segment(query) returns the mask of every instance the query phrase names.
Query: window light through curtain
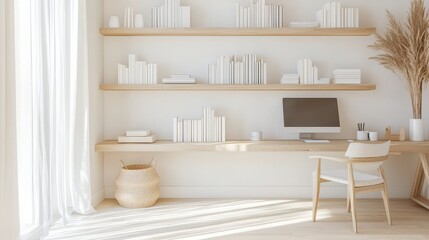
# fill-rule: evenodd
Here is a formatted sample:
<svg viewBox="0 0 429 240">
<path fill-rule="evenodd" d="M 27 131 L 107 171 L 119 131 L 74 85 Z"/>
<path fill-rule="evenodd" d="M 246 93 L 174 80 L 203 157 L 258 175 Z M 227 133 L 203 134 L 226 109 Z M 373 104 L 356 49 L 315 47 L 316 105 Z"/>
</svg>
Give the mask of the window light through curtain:
<svg viewBox="0 0 429 240">
<path fill-rule="evenodd" d="M 22 238 L 34 239 L 47 235 L 50 225 L 61 217 L 65 223 L 72 212 L 87 214 L 92 212 L 89 169 L 88 116 L 88 85 L 85 0 L 15 0 L 15 24 L 17 103 L 18 179 L 21 234 Z"/>
</svg>

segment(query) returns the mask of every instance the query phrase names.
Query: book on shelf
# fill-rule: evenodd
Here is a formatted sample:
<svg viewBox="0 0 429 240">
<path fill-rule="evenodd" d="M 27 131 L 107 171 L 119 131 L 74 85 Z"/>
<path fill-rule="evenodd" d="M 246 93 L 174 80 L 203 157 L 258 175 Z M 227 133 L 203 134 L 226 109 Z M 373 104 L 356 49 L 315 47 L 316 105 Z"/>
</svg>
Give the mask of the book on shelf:
<svg viewBox="0 0 429 240">
<path fill-rule="evenodd" d="M 315 84 L 315 80 L 319 79 L 318 67 L 314 65 L 312 60 L 310 59 L 299 59 L 297 63 L 297 67 L 299 76 L 299 83 L 302 84 Z"/>
<path fill-rule="evenodd" d="M 163 5 L 159 7 L 154 7 L 151 9 L 152 23 L 152 28 L 191 28 L 191 6 L 181 6 L 180 0 L 165 0 Z"/>
<path fill-rule="evenodd" d="M 130 137 L 145 137 L 150 135 L 151 134 L 151 130 L 130 130 L 126 131 L 126 132 L 125 136 Z"/>
<path fill-rule="evenodd" d="M 226 138 L 225 117 L 223 116 L 215 116 L 214 108 L 208 107 L 203 108 L 203 115 L 202 119 L 185 119 L 181 120 L 177 117 L 173 117 L 173 141 L 176 142 L 224 142 Z"/>
<path fill-rule="evenodd" d="M 321 28 L 355 28 L 359 27 L 359 8 L 346 8 L 342 7 L 340 2 L 329 2 L 325 4 L 321 9 L 317 11 L 316 16 L 317 21 Z"/>
<path fill-rule="evenodd" d="M 334 69 L 333 72 L 333 82 L 336 84 L 361 84 L 361 69 Z"/>
<path fill-rule="evenodd" d="M 283 6 L 279 5 L 267 4 L 265 0 L 258 0 L 256 1 L 251 1 L 250 6 L 246 7 L 237 2 L 235 7 L 236 9 L 236 20 L 235 18 L 237 28 L 283 28 Z"/>
<path fill-rule="evenodd" d="M 147 63 L 144 61 L 138 61 L 136 54 L 128 54 L 128 66 L 123 64 L 118 64 L 118 84 L 139 84 L 137 85 L 146 84 L 157 84 L 158 72 L 157 68 L 157 64 Z"/>
<path fill-rule="evenodd" d="M 314 28 L 319 27 L 319 22 L 315 21 L 317 22 L 290 22 L 289 25 L 290 28 Z"/>
<path fill-rule="evenodd" d="M 190 75 L 186 74 L 174 74 L 169 78 L 163 78 L 162 81 L 163 84 L 194 84 L 196 83 L 196 79 Z"/>
<path fill-rule="evenodd" d="M 253 84 L 251 85 L 260 84 L 267 84 L 267 63 L 262 59 L 258 60 L 256 54 L 246 54 L 241 57 L 235 56 L 222 56 L 218 57 L 215 64 L 210 64 L 208 68 L 208 83 L 211 84 Z"/>
<path fill-rule="evenodd" d="M 157 140 L 156 135 L 151 135 L 147 136 L 119 136 L 118 139 L 118 143 L 152 143 L 156 141 Z"/>
</svg>

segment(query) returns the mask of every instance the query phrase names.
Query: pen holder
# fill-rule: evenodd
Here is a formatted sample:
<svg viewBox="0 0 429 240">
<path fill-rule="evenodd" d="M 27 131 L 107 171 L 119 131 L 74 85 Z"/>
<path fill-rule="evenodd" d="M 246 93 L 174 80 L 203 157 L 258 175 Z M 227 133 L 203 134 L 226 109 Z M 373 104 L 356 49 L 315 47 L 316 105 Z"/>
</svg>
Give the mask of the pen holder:
<svg viewBox="0 0 429 240">
<path fill-rule="evenodd" d="M 357 140 L 362 141 L 367 141 L 368 139 L 368 131 L 357 131 Z"/>
</svg>

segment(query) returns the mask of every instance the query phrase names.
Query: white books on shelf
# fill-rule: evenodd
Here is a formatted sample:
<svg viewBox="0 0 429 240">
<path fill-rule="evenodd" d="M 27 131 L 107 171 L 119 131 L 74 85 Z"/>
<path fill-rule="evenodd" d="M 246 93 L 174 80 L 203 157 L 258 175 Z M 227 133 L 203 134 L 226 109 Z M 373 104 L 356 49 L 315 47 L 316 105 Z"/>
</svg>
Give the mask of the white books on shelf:
<svg viewBox="0 0 429 240">
<path fill-rule="evenodd" d="M 221 56 L 217 58 L 216 63 L 209 65 L 208 70 L 208 83 L 211 84 L 267 84 L 267 63 L 263 60 L 258 60 L 256 54 L 245 54 L 240 58 L 236 56 Z"/>
<path fill-rule="evenodd" d="M 342 7 L 340 2 L 329 2 L 324 4 L 321 9 L 316 12 L 316 19 L 319 24 L 321 28 L 355 28 L 359 27 L 359 8 L 346 8 Z"/>
<path fill-rule="evenodd" d="M 152 143 L 156 141 L 157 140 L 156 135 L 148 135 L 150 136 L 141 137 L 137 137 L 119 136 L 118 139 L 118 143 Z"/>
<path fill-rule="evenodd" d="M 130 131 L 126 131 L 126 136 L 129 137 L 145 137 L 150 135 L 151 133 L 151 131 L 149 130 L 128 130 Z"/>
<path fill-rule="evenodd" d="M 315 21 L 313 22 L 291 22 L 289 23 L 289 27 L 294 28 L 314 28 L 319 27 L 319 22 Z"/>
<path fill-rule="evenodd" d="M 186 119 L 181 120 L 177 117 L 173 118 L 173 141 L 176 142 L 224 142 L 226 138 L 225 133 L 226 133 L 225 122 L 225 116 L 215 116 L 214 108 L 210 107 L 205 107 L 203 110 L 203 115 L 202 119 L 192 119 L 194 120 Z"/>
<path fill-rule="evenodd" d="M 134 9 L 127 7 L 124 11 L 124 22 L 123 27 L 126 28 L 134 28 Z"/>
<path fill-rule="evenodd" d="M 251 1 L 250 6 L 246 7 L 237 2 L 235 8 L 236 16 L 236 20 L 235 18 L 237 28 L 279 28 L 283 27 L 283 6 L 281 5 L 266 4 L 266 0 L 258 0 L 254 1 Z"/>
<path fill-rule="evenodd" d="M 361 84 L 361 69 L 334 69 L 333 72 L 333 82 L 336 84 Z"/>
<path fill-rule="evenodd" d="M 128 66 L 122 64 L 118 64 L 118 84 L 157 84 L 157 64 L 148 64 L 144 61 L 137 60 L 137 56 L 134 54 L 128 54 Z"/>
<path fill-rule="evenodd" d="M 151 11 L 152 17 L 151 16 L 152 22 L 152 28 L 191 28 L 191 6 L 181 6 L 180 0 L 165 0 L 163 5 L 159 7 L 153 7 Z"/>
</svg>

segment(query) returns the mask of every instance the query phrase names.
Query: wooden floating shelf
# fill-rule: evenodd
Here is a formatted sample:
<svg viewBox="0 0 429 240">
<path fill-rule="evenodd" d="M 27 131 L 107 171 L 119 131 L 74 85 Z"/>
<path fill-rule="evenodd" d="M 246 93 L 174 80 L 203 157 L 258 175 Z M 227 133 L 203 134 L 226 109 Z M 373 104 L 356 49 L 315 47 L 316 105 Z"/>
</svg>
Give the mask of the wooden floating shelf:
<svg viewBox="0 0 429 240">
<path fill-rule="evenodd" d="M 222 143 L 175 143 L 171 141 L 157 141 L 153 143 L 144 144 L 146 143 L 119 143 L 115 140 L 107 140 L 95 145 L 95 150 L 98 152 L 266 152 L 297 151 L 301 152 L 314 151 L 345 151 L 350 143 L 346 140 L 331 140 L 330 143 L 305 143 L 301 141 L 287 140 L 249 141 L 245 140 L 221 142 Z M 429 147 L 429 141 L 422 142 L 398 141 L 392 141 L 390 149 L 391 153 L 404 152 L 427 152 Z"/>
<path fill-rule="evenodd" d="M 105 36 L 368 36 L 376 33 L 376 28 L 178 28 L 180 29 L 174 28 L 101 28 L 100 33 Z"/>
<path fill-rule="evenodd" d="M 313 84 L 309 85 L 299 84 L 276 84 L 254 85 L 226 85 L 212 84 L 214 85 L 206 84 L 164 84 L 142 85 L 129 85 L 107 84 L 101 84 L 99 89 L 106 91 L 368 91 L 377 89 L 375 84 Z"/>
</svg>

